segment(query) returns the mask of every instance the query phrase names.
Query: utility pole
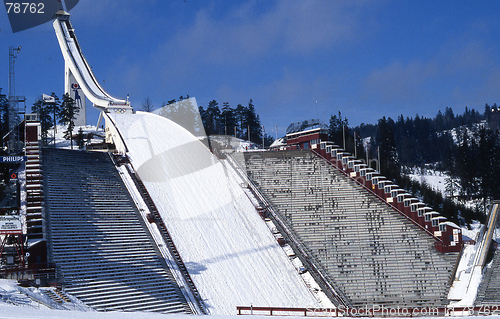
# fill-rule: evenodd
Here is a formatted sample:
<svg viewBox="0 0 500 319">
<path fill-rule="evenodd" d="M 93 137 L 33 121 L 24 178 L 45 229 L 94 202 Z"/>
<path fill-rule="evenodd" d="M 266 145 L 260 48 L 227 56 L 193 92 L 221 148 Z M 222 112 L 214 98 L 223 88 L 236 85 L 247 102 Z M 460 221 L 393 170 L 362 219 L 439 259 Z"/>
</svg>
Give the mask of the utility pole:
<svg viewBox="0 0 500 319">
<path fill-rule="evenodd" d="M 262 149 L 265 149 L 264 141 L 265 135 L 265 128 L 266 127 L 262 126 L 263 130 L 262 141 Z"/>
<path fill-rule="evenodd" d="M 378 173 L 381 174 L 381 167 L 380 163 L 381 165 L 380 160 L 381 159 L 380 152 L 380 145 L 377 149 L 378 157 Z"/>
<path fill-rule="evenodd" d="M 342 126 L 343 140 L 343 148 L 344 152 L 346 150 L 346 146 L 345 133 L 345 125 Z"/>
<path fill-rule="evenodd" d="M 356 134 L 355 130 L 353 130 L 354 134 L 354 156 L 357 160 L 357 154 L 356 139 Z"/>
</svg>

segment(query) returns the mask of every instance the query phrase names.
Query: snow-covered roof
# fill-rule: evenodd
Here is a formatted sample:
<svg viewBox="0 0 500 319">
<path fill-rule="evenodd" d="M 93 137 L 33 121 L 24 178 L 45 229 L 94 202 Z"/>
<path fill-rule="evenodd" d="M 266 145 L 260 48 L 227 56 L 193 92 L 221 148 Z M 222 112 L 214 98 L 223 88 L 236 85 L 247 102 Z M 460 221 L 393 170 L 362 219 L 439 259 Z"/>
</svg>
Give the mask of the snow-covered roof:
<svg viewBox="0 0 500 319">
<path fill-rule="evenodd" d="M 460 227 L 454 223 L 449 221 L 444 222 L 446 225 L 454 228 L 460 229 Z"/>
<path fill-rule="evenodd" d="M 270 145 L 270 148 L 274 148 L 278 147 L 285 146 L 287 145 L 286 140 L 286 138 L 282 137 L 277 139 Z"/>
</svg>

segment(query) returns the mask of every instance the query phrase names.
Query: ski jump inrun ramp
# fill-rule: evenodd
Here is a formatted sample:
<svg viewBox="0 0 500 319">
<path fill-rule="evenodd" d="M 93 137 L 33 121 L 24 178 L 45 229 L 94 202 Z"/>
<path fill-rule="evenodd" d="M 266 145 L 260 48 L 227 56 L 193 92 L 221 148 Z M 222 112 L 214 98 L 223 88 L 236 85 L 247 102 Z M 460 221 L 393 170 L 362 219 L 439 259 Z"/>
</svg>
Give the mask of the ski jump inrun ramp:
<svg viewBox="0 0 500 319">
<path fill-rule="evenodd" d="M 53 24 L 66 64 L 66 73 L 70 72 L 94 107 L 99 109 L 106 122 L 107 139 L 113 141 L 119 151 L 128 155 L 135 170 L 145 185 L 174 241 L 185 264 L 209 312 L 213 314 L 234 314 L 237 306 L 316 307 L 320 305 L 256 211 L 254 205 L 242 188 L 236 173 L 230 167 L 217 159 L 198 138 L 182 127 L 166 118 L 152 113 L 134 112 L 127 100 L 114 98 L 100 86 L 83 55 L 75 36 L 67 13 L 59 11 Z"/>
</svg>

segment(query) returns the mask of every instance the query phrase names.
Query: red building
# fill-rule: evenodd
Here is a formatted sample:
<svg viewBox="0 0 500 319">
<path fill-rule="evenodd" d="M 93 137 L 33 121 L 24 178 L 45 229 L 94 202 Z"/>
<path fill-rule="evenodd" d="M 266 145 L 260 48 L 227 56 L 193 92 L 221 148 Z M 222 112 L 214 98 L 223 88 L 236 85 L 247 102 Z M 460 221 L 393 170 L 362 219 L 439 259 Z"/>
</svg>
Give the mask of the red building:
<svg viewBox="0 0 500 319">
<path fill-rule="evenodd" d="M 293 123 L 288 126 L 286 133 L 287 148 L 292 149 L 310 149 L 313 145 L 318 144 L 322 141 L 328 141 L 328 127 L 324 125 L 321 121 L 314 119 L 310 120 L 306 120 L 302 122 Z"/>
</svg>

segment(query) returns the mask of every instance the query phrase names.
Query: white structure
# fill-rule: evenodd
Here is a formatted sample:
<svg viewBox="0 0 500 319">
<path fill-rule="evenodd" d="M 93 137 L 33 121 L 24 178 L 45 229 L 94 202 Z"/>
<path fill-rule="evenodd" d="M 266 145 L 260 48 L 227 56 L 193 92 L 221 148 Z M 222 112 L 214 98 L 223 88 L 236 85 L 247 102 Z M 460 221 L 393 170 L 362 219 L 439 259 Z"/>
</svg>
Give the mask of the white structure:
<svg viewBox="0 0 500 319">
<path fill-rule="evenodd" d="M 69 20 L 69 13 L 61 10 L 56 13 L 56 18 L 53 23 L 55 31 L 65 62 L 65 92 L 70 94 L 76 101 L 81 108 L 79 116 L 74 125 L 86 125 L 86 120 L 85 97 L 91 101 L 94 107 L 102 111 L 107 112 L 112 111 L 122 113 L 132 113 L 133 111 L 128 100 L 120 99 L 113 97 L 102 88 L 93 73 L 88 63 L 82 53 L 72 26 Z"/>
</svg>

